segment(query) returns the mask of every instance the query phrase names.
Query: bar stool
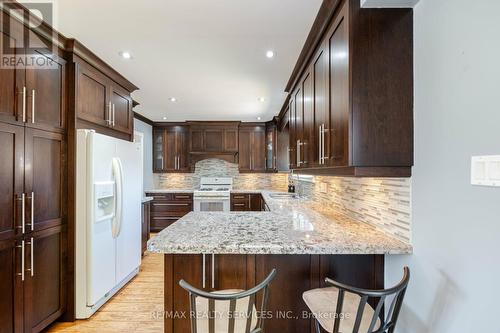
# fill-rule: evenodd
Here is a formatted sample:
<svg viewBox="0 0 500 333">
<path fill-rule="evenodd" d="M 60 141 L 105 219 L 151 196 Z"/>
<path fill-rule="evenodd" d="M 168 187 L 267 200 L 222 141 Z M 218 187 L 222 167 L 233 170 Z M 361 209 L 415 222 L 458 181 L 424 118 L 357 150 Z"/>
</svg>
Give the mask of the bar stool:
<svg viewBox="0 0 500 333">
<path fill-rule="evenodd" d="M 405 267 L 403 279 L 395 286 L 391 288 L 383 290 L 367 290 L 346 285 L 327 278 L 324 280 L 333 287 L 322 288 L 310 290 L 303 293 L 303 299 L 309 308 L 315 319 L 315 324 L 317 333 L 321 332 L 320 326 L 329 333 L 393 333 L 395 329 L 396 324 L 405 294 L 410 277 L 409 267 Z M 381 315 L 382 310 L 385 302 L 393 298 L 386 316 Z M 377 300 L 375 309 L 366 302 L 370 299 Z"/>
<path fill-rule="evenodd" d="M 261 316 L 257 316 L 256 301 L 256 295 L 263 290 L 262 302 L 258 313 L 265 313 L 269 296 L 269 285 L 277 273 L 274 268 L 266 279 L 256 286 L 246 291 L 242 290 L 225 290 L 210 292 L 206 292 L 198 289 L 192 286 L 183 280 L 179 281 L 180 286 L 188 291 L 190 299 L 191 319 L 191 333 L 252 333 L 263 332 L 264 328 L 264 318 Z"/>
</svg>

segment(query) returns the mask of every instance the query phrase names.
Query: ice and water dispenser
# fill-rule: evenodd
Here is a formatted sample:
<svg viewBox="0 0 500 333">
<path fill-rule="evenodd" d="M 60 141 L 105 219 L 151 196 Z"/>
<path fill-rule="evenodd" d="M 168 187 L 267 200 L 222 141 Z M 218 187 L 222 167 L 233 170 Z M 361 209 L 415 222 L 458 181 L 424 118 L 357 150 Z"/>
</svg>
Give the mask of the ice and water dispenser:
<svg viewBox="0 0 500 333">
<path fill-rule="evenodd" d="M 115 217 L 115 208 L 116 204 L 115 191 L 115 181 L 108 181 L 106 182 L 98 182 L 94 183 L 95 213 L 95 223 L 97 223 L 112 219 Z"/>
</svg>

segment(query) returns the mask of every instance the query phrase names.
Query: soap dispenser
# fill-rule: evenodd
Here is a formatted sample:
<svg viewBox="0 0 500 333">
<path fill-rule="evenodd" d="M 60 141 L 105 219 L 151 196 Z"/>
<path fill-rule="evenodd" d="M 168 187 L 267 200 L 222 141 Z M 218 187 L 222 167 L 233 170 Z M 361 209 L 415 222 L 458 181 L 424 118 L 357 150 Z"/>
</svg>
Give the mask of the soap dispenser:
<svg viewBox="0 0 500 333">
<path fill-rule="evenodd" d="M 288 191 L 290 193 L 295 193 L 295 186 L 293 176 L 293 170 L 291 170 L 291 173 L 289 178 Z"/>
</svg>

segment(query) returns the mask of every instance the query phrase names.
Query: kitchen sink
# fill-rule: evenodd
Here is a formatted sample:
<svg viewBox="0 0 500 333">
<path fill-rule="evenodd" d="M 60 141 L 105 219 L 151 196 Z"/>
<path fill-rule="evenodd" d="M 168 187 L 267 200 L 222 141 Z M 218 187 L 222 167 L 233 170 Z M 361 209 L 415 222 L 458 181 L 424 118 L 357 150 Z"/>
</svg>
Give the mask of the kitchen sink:
<svg viewBox="0 0 500 333">
<path fill-rule="evenodd" d="M 273 199 L 283 199 L 281 200 L 290 199 L 299 199 L 299 196 L 295 193 L 270 193 L 269 196 Z"/>
</svg>

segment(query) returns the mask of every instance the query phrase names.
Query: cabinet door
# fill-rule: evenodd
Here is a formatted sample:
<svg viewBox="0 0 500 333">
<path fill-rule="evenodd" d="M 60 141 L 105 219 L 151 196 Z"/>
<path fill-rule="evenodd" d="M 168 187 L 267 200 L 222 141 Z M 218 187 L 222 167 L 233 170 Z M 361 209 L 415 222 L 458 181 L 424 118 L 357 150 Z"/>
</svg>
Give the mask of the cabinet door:
<svg viewBox="0 0 500 333">
<path fill-rule="evenodd" d="M 35 127 L 43 129 L 65 129 L 65 114 L 64 110 L 65 106 L 64 96 L 65 84 L 65 61 L 56 55 L 36 50 L 30 56 L 34 58 L 37 63 L 45 64 L 43 68 L 27 68 L 26 72 L 27 92 L 27 125 L 31 127 Z"/>
<path fill-rule="evenodd" d="M 209 289 L 214 290 L 240 289 L 245 290 L 249 289 L 255 285 L 254 271 L 248 271 L 246 266 L 254 267 L 255 256 L 249 255 L 242 255 L 231 254 L 227 255 L 207 255 L 207 259 L 210 259 L 209 262 L 208 268 L 211 275 Z"/>
<path fill-rule="evenodd" d="M 225 149 L 223 148 L 224 144 L 224 131 L 221 129 L 207 129 L 206 128 L 204 138 L 205 136 L 205 151 L 210 152 L 221 152 Z"/>
<path fill-rule="evenodd" d="M 65 200 L 64 187 L 64 167 L 65 145 L 63 139 L 63 135 L 39 130 L 27 128 L 25 134 L 25 191 L 27 196 L 26 203 L 26 220 L 26 226 L 27 230 L 39 230 L 62 224 L 64 215 L 63 202 Z"/>
<path fill-rule="evenodd" d="M 147 249 L 147 241 L 149 240 L 150 226 L 150 202 L 146 202 L 142 204 L 142 208 L 141 223 L 142 221 L 141 230 L 142 252 L 143 256 L 145 254 L 144 253 Z"/>
<path fill-rule="evenodd" d="M 203 264 L 203 255 L 167 255 L 165 258 L 165 274 L 166 285 L 170 280 L 173 285 L 172 290 L 165 290 L 165 311 L 175 311 L 179 314 L 183 313 L 187 314 L 185 318 L 180 317 L 173 319 L 165 319 L 165 332 L 183 333 L 190 332 L 190 322 L 189 313 L 190 309 L 188 292 L 179 286 L 178 281 L 183 279 L 196 288 L 203 289 L 203 281 L 205 278 L 205 287 L 208 287 L 208 268 L 209 256 L 205 256 L 205 267 Z"/>
<path fill-rule="evenodd" d="M 251 161 L 250 163 L 251 157 L 251 132 L 247 130 L 239 132 L 239 151 L 238 155 L 239 159 L 239 168 L 240 172 L 249 171 L 251 170 Z"/>
<path fill-rule="evenodd" d="M 294 100 L 295 122 L 295 138 L 296 142 L 295 155 L 296 155 L 295 162 L 296 168 L 299 168 L 303 166 L 304 147 L 303 142 L 304 142 L 303 133 L 303 105 L 302 90 L 299 86 L 294 94 Z"/>
<path fill-rule="evenodd" d="M 227 129 L 225 130 L 224 131 L 224 151 L 227 152 L 237 152 L 238 150 L 238 129 Z"/>
<path fill-rule="evenodd" d="M 315 134 L 314 127 L 315 129 L 314 119 L 313 96 L 313 77 L 311 71 L 308 71 L 303 81 L 303 144 L 301 152 L 303 156 L 302 161 L 303 161 L 302 166 L 307 167 L 312 166 L 318 159 L 318 152 L 314 134 Z"/>
<path fill-rule="evenodd" d="M 177 134 L 175 130 L 171 129 L 167 129 L 165 130 L 164 159 L 165 157 L 164 164 L 164 171 L 176 171 L 177 162 L 176 161 L 177 157 L 176 140 L 176 136 Z"/>
<path fill-rule="evenodd" d="M 300 318 L 296 320 L 274 317 L 265 321 L 266 332 L 278 332 L 299 333 L 312 332 L 311 320 L 307 319 L 302 316 L 303 313 L 308 313 L 308 309 L 302 298 L 302 293 L 313 288 L 318 287 L 312 285 L 311 281 L 315 273 L 314 268 L 314 262 L 311 260 L 312 256 L 308 255 L 256 255 L 256 274 L 255 283 L 257 284 L 264 280 L 274 267 L 278 271 L 270 286 L 270 295 L 267 310 L 273 313 L 290 311 L 290 315 Z M 256 304 L 260 304 L 263 295 L 258 295 Z"/>
<path fill-rule="evenodd" d="M 23 284 L 22 277 L 17 274 L 21 272 L 21 257 L 22 253 L 21 248 L 16 246 L 21 246 L 21 241 L 8 240 L 4 241 L 0 241 L 0 282 L 2 293 L 2 297 L 0 297 L 0 333 L 19 333 L 23 332 Z"/>
<path fill-rule="evenodd" d="M 344 166 L 349 164 L 349 139 L 348 139 L 349 125 L 349 42 L 347 17 L 344 10 L 338 19 L 338 23 L 335 27 L 328 41 L 329 48 L 330 68 L 329 67 L 330 85 L 329 93 L 330 101 L 330 116 L 331 121 L 329 159 L 332 166 Z"/>
<path fill-rule="evenodd" d="M 24 189 L 23 176 L 24 178 L 24 128 L 20 126 L 6 124 L 0 122 L 0 156 L 2 157 L 0 161 L 0 187 L 2 190 L 0 193 L 0 240 L 9 239 L 22 232 L 21 228 L 21 214 L 22 204 L 21 200 Z"/>
<path fill-rule="evenodd" d="M 18 122 L 23 123 L 23 87 L 25 87 L 25 72 L 19 63 L 15 61 L 7 66 L 0 64 L 0 69 L 1 73 L 0 78 L 0 120 L 13 123 Z M 19 51 L 23 44 L 23 26 L 15 20 L 8 19 L 6 12 L 0 11 L 0 16 L 2 24 L 0 24 L 0 55 L 1 59 L 15 59 L 24 55 Z"/>
<path fill-rule="evenodd" d="M 191 128 L 190 133 L 190 141 L 191 151 L 194 152 L 201 152 L 205 150 L 204 141 L 204 132 L 202 129 L 198 128 Z"/>
<path fill-rule="evenodd" d="M 25 332 L 39 332 L 60 316 L 64 310 L 64 277 L 63 264 L 64 256 L 63 251 L 65 244 L 64 233 L 62 225 L 57 227 L 48 229 L 32 234 L 32 237 L 27 237 L 25 244 L 25 265 L 26 265 L 24 302 L 25 306 L 24 320 Z"/>
<path fill-rule="evenodd" d="M 129 92 L 115 84 L 110 88 L 110 99 L 112 107 L 112 127 L 117 130 L 129 134 L 131 134 L 133 130 L 133 121 L 132 104 L 132 100 Z"/>
<path fill-rule="evenodd" d="M 269 127 L 267 128 L 266 129 L 266 170 L 275 170 L 276 166 L 276 128 L 274 127 Z"/>
<path fill-rule="evenodd" d="M 250 211 L 261 211 L 263 210 L 262 203 L 262 198 L 261 194 L 250 194 Z"/>
<path fill-rule="evenodd" d="M 266 171 L 265 156 L 266 152 L 265 151 L 265 129 L 257 129 L 252 132 L 251 149 L 251 167 L 252 171 Z"/>
<path fill-rule="evenodd" d="M 108 89 L 109 85 L 108 80 L 104 75 L 91 67 L 83 64 L 78 64 L 77 77 L 77 116 L 81 119 L 103 126 L 110 126 L 111 112 L 110 105 L 108 102 Z"/>
<path fill-rule="evenodd" d="M 297 123 L 296 117 L 295 100 L 292 96 L 289 103 L 289 145 L 288 149 L 289 157 L 289 168 L 292 169 L 296 168 L 297 156 L 296 152 L 297 146 L 296 121 Z"/>
<path fill-rule="evenodd" d="M 327 110 L 328 63 L 328 53 L 325 45 L 323 44 L 317 53 L 313 65 L 314 91 L 313 101 L 314 105 L 314 135 L 316 146 L 316 151 L 314 157 L 313 165 L 317 165 L 321 166 L 326 164 L 327 160 L 329 143 L 328 136 L 330 122 L 329 121 L 329 114 Z"/>
<path fill-rule="evenodd" d="M 190 168 L 189 163 L 188 139 L 187 131 L 184 129 L 179 129 L 181 130 L 177 130 L 177 134 L 176 143 L 177 147 L 178 165 L 178 171 L 189 171 Z"/>
<path fill-rule="evenodd" d="M 164 129 L 158 128 L 154 128 L 153 131 L 153 172 L 164 172 Z"/>
</svg>

